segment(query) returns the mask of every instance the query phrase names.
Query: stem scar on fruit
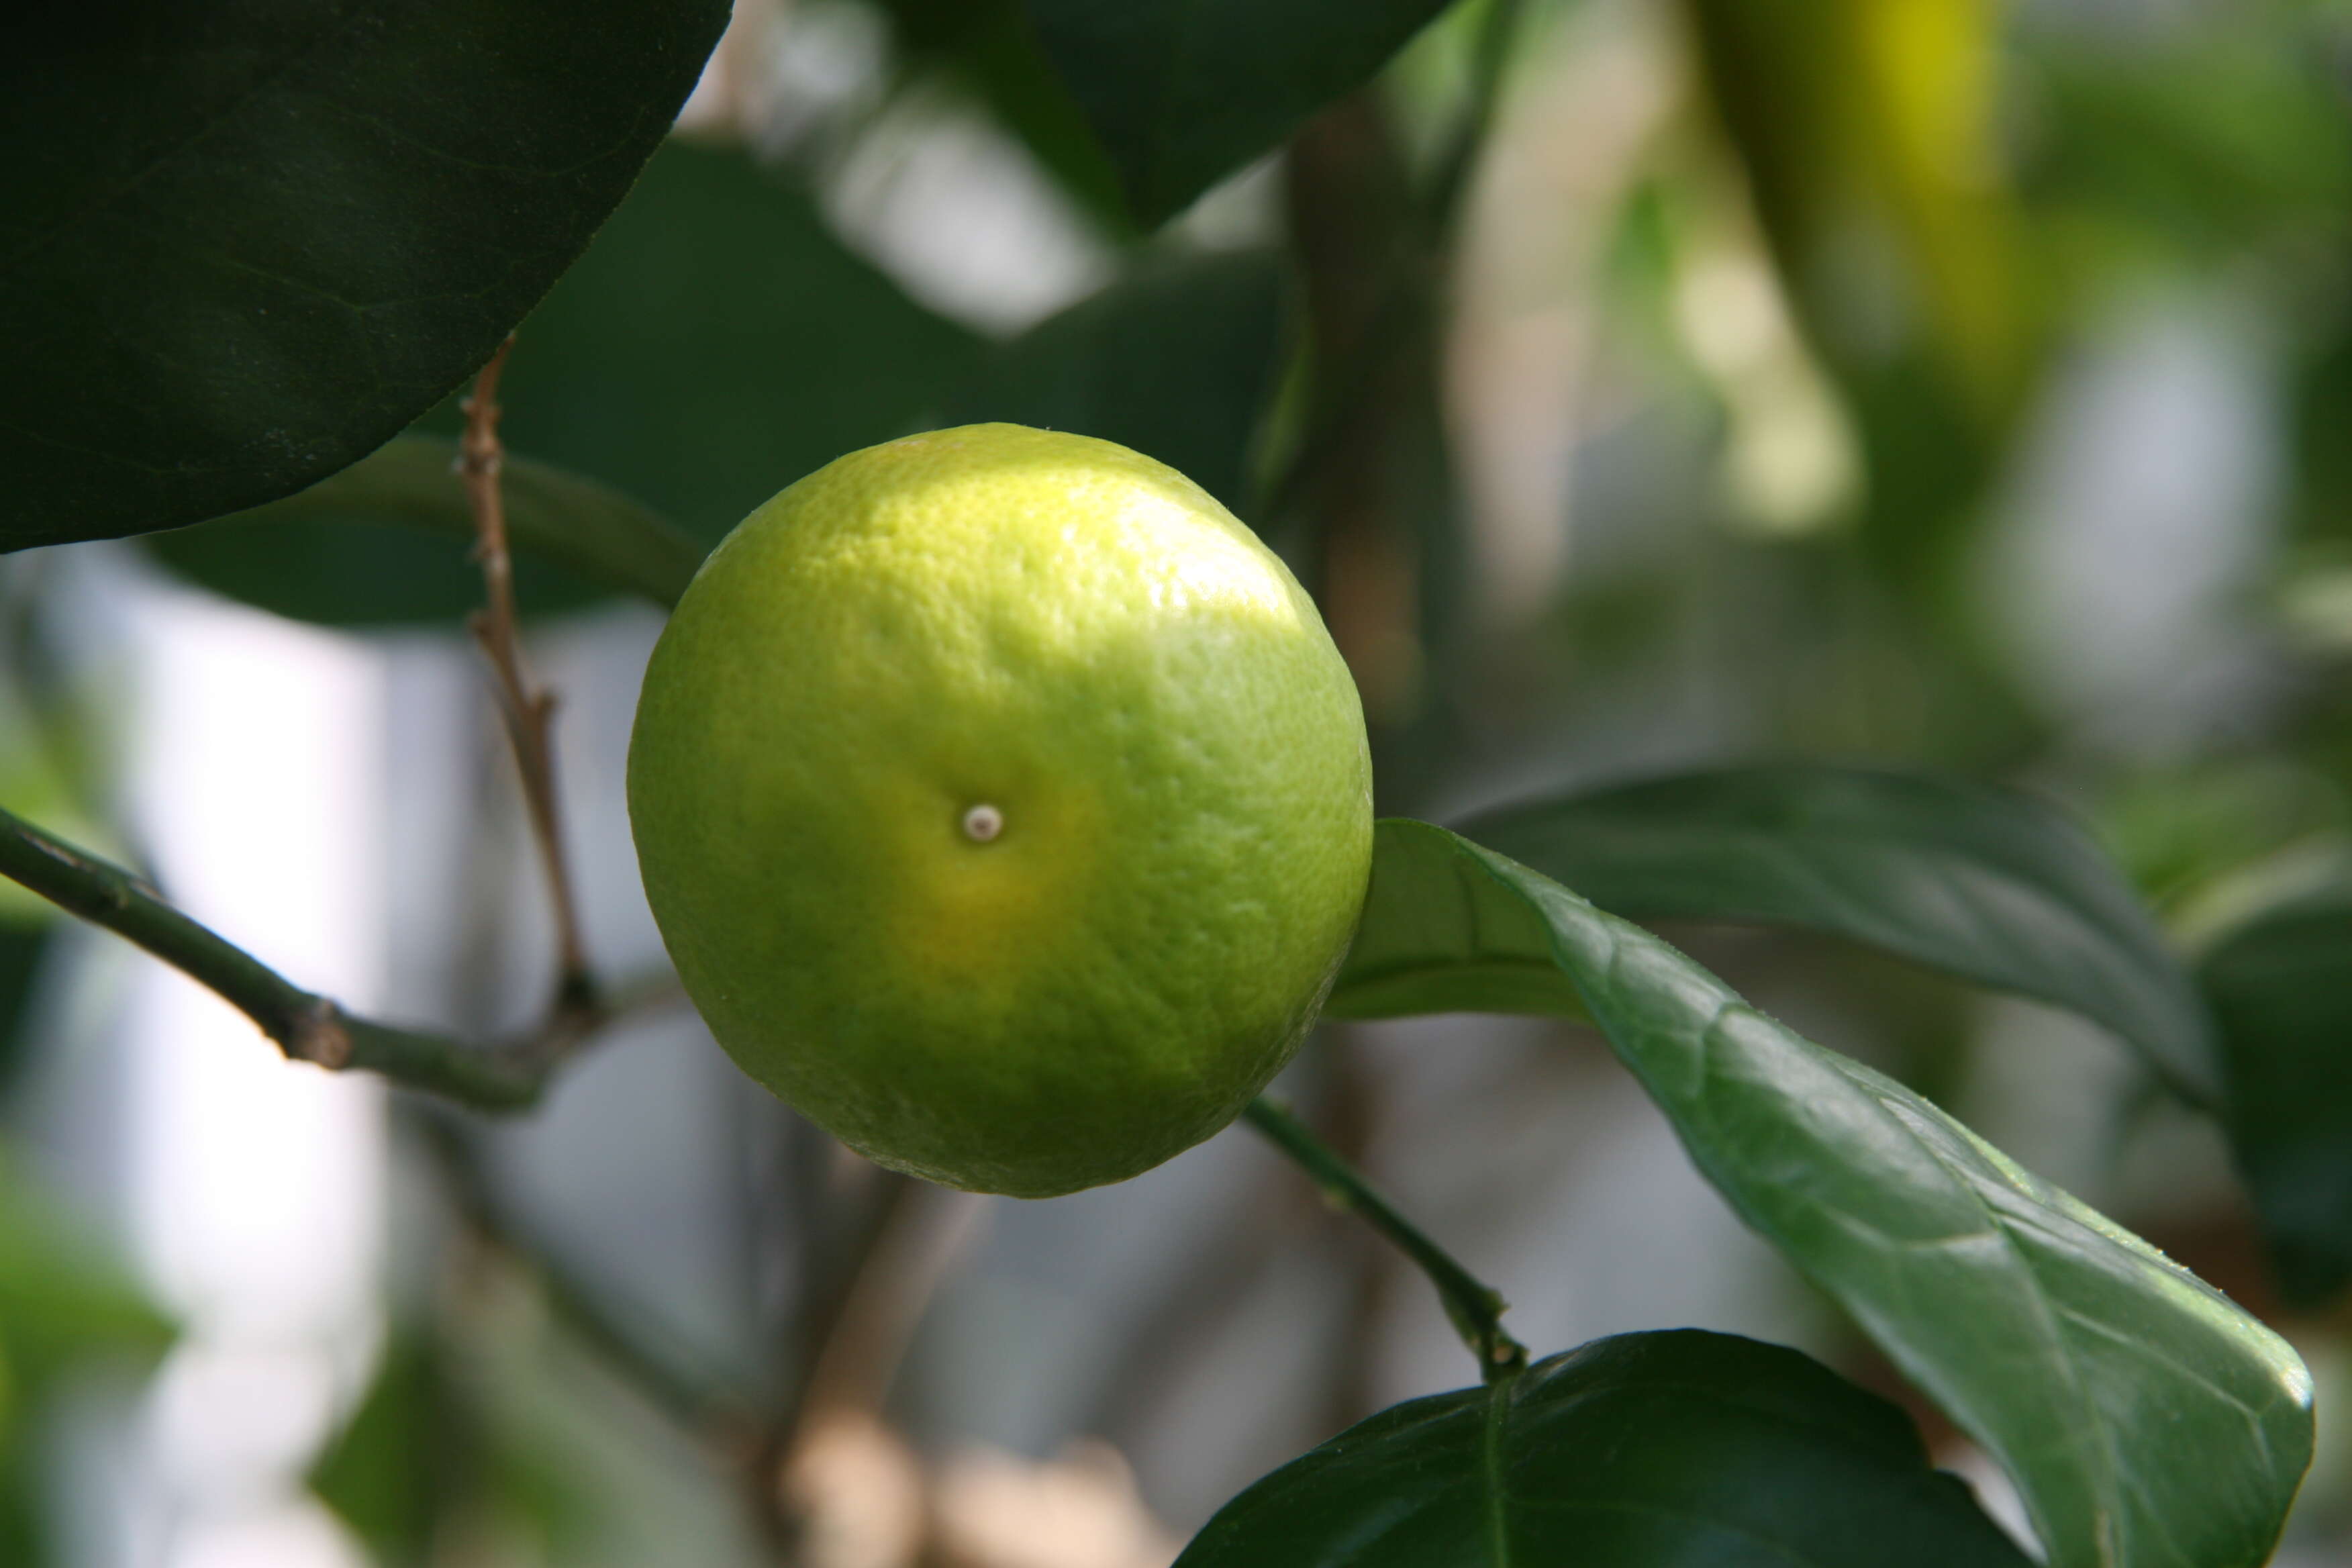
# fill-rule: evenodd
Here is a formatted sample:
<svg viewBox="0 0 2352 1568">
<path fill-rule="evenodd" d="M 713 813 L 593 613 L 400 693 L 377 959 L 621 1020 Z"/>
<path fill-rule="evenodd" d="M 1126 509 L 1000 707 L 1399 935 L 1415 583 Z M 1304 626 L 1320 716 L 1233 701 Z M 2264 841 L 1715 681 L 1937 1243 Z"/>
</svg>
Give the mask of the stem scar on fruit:
<svg viewBox="0 0 2352 1568">
<path fill-rule="evenodd" d="M 983 803 L 975 805 L 963 815 L 961 825 L 965 836 L 975 843 L 984 844 L 993 840 L 1002 833 L 1004 824 L 1003 814 L 996 806 Z"/>
</svg>

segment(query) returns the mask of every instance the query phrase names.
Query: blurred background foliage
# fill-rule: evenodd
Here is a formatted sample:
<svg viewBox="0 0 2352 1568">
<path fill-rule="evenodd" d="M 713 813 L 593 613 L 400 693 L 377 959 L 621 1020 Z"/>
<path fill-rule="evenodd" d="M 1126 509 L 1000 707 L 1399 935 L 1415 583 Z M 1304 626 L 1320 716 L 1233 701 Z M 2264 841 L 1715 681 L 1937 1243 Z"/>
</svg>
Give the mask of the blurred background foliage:
<svg viewBox="0 0 2352 1568">
<path fill-rule="evenodd" d="M 760 499 L 845 450 L 935 424 L 1003 418 L 1107 436 L 1182 468 L 1266 535 L 1320 598 L 1373 718 L 1381 808 L 1449 821 L 1534 795 L 1697 765 L 1793 757 L 1930 766 L 2042 791 L 2084 817 L 2161 915 L 2221 1019 L 2231 1078 L 2226 1145 L 2095 1036 L 1815 934 L 1668 927 L 1763 1007 L 1952 1105 L 2007 1152 L 2113 1213 L 2291 1334 L 2329 1391 L 2352 1361 L 2352 5 L 2315 0 L 1363 0 L 1348 50 L 1307 50 L 1278 5 L 1108 6 L 1080 0 L 745 0 L 681 127 L 578 263 L 522 324 L 502 399 L 516 458 L 548 467 L 551 517 L 625 506 L 675 526 L 667 581 Z M 547 1129 L 457 1135 L 401 1108 L 382 1346 L 312 1445 L 308 1484 L 379 1563 L 742 1562 L 760 1546 L 704 1447 L 789 1462 L 811 1563 L 1141 1568 L 1259 1471 L 1391 1399 L 1458 1380 L 1436 1312 L 1366 1240 L 1325 1228 L 1283 1173 L 1226 1139 L 1126 1192 L 989 1212 L 839 1165 L 812 1133 L 711 1066 L 689 1107 L 639 1127 L 658 1026 L 551 1107 Z M 1323 1126 L 1519 1301 L 1521 1335 L 1550 1344 L 1671 1321 L 1797 1342 L 1913 1409 L 1941 1461 L 1999 1485 L 1830 1309 L 1657 1163 L 1676 1157 L 1588 1038 L 1563 1025 L 1451 1019 L 1327 1029 L 1289 1084 Z M 402 488 L 428 448 L 403 446 L 310 492 L 103 558 L 356 636 L 437 669 L 478 595 L 461 501 Z M 10 1157 L 0 1167 L 0 1561 L 39 1562 L 42 1433 L 161 1350 L 171 1331 Z M 122 851 L 110 661 L 34 588 L 77 568 L 48 551 L 6 562 L 0 803 Z M 404 1012 L 494 1026 L 530 988 L 529 877 L 512 810 L 474 803 L 415 923 Z M 520 523 L 525 592 L 562 689 L 584 822 L 604 826 L 646 620 Z M 0 888 L 0 1096 L 100 1026 L 103 967 Z M 2329 1426 L 2284 1562 L 2352 1562 L 2352 1440 Z M 622 842 L 590 925 L 650 960 Z M 618 1190 L 704 1202 L 694 1266 Z M 459 726 L 457 773 L 487 802 L 488 731 Z M 736 1406 L 793 1411 L 781 1428 L 735 1429 Z M 454 402 L 411 435 L 453 436 Z"/>
</svg>

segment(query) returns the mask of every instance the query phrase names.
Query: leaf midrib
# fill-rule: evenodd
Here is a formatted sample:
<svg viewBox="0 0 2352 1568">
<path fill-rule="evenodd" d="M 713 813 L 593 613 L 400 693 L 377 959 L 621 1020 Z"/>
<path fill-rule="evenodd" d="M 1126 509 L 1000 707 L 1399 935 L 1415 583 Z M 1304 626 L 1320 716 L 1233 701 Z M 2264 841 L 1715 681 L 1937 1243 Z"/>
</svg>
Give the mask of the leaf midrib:
<svg viewBox="0 0 2352 1568">
<path fill-rule="evenodd" d="M 2084 1402 L 2078 1371 L 2073 1357 L 2066 1352 L 2063 1340 L 2049 1319 L 2053 1307 L 2030 1260 L 2025 1258 L 1995 1209 L 1984 1201 L 1973 1184 L 1957 1171 L 1901 1117 L 1895 1115 L 1874 1092 L 1869 1097 L 1885 1121 L 1899 1128 L 1904 1137 L 1928 1156 L 1961 1190 L 1967 1202 L 1982 1212 L 2000 1238 L 2002 1246 L 2032 1285 L 2029 1294 L 2035 1311 L 2042 1320 L 2042 1325 L 2058 1360 L 2064 1368 L 2074 1420 L 2071 1423 L 2079 1430 Z M 1480 851 L 1470 857 L 1481 871 L 1527 906 L 1543 926 L 1546 942 L 1554 954 L 1554 967 L 1566 975 L 1591 1009 L 1592 1001 L 1577 977 L 1576 967 L 1566 961 L 1562 943 L 1549 914 L 1540 902 L 1488 863 L 1486 851 Z M 2102 1450 L 2109 1463 L 2089 1478 L 2097 1495 L 2102 1521 L 2113 1520 L 2113 1455 L 2103 1447 Z M 2019 1478 L 2020 1490 L 2026 1497 L 2030 1509 L 2033 1504 L 2033 1489 L 2026 1478 Z M 2064 1563 L 2058 1543 L 2049 1542 L 2053 1563 Z M 2102 1544 L 2096 1559 L 2103 1563 L 2114 1561 L 2112 1553 Z M 1792 1034 L 1789 1037 L 1816 1052 L 1820 1049 Z M 1810 1275 L 1811 1270 L 1800 1262 L 1799 1267 Z M 1855 1083 L 1856 1089 L 1867 1090 L 1867 1085 Z M 1528 868 L 1529 875 L 1542 875 Z M 1833 1060 L 1830 1063 L 1834 1069 L 1837 1064 Z M 1594 908 L 1594 913 L 1606 913 Z M 1898 1363 L 1907 1358 L 1897 1356 Z M 2044 1521 L 2037 1518 L 2037 1526 Z"/>
</svg>

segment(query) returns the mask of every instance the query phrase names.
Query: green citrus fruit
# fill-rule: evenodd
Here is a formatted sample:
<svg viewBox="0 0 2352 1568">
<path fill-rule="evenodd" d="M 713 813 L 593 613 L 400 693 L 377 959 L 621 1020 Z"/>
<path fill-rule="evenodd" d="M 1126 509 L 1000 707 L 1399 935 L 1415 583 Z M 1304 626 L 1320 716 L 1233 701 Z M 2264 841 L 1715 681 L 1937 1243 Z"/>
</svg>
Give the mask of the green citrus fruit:
<svg viewBox="0 0 2352 1568">
<path fill-rule="evenodd" d="M 1369 763 L 1361 710 L 1350 679 L 1309 600 L 1275 556 L 1206 493 L 1170 468 L 1104 440 L 986 424 L 931 433 L 848 454 L 756 510 L 703 564 L 652 654 L 628 758 L 629 808 L 648 900 L 687 989 L 720 1043 L 750 1075 L 877 1162 L 956 1186 L 1041 1197 L 1127 1178 L 1223 1127 L 1293 1053 L 1319 1006 L 1361 911 L 1371 845 Z"/>
</svg>

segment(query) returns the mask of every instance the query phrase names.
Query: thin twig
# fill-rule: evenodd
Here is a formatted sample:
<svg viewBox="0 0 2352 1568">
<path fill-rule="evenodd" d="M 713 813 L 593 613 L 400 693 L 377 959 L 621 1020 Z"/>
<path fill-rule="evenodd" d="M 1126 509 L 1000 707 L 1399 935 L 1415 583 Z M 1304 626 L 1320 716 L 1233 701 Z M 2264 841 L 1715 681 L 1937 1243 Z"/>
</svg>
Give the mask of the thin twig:
<svg viewBox="0 0 2352 1568">
<path fill-rule="evenodd" d="M 594 989 L 583 946 L 563 838 L 551 733 L 556 699 L 551 691 L 533 689 L 520 649 L 500 478 L 505 454 L 497 430 L 501 410 L 495 395 L 514 340 L 510 334 L 478 375 L 473 394 L 463 402 L 467 426 L 460 442 L 458 466 L 477 526 L 476 557 L 482 568 L 488 604 L 468 619 L 469 629 L 486 657 L 546 876 L 556 938 L 558 976 L 554 1006 L 558 1013 L 594 1006 Z"/>
<path fill-rule="evenodd" d="M 79 917 L 122 936 L 216 993 L 248 1016 L 290 1058 L 334 1070 L 362 1069 L 483 1110 L 513 1111 L 536 1102 L 552 1069 L 579 1042 L 629 1011 L 661 1002 L 675 992 L 667 977 L 599 1003 L 560 1009 L 546 1026 L 527 1036 L 487 1045 L 381 1024 L 352 1015 L 331 999 L 305 990 L 170 904 L 138 876 L 56 837 L 0 808 L 0 873 Z"/>
<path fill-rule="evenodd" d="M 1394 1209 L 1363 1177 L 1282 1107 L 1262 1098 L 1253 1100 L 1244 1116 L 1308 1173 L 1336 1205 L 1358 1214 L 1396 1246 L 1429 1277 L 1455 1331 L 1478 1361 L 1484 1380 L 1491 1384 L 1516 1373 L 1526 1364 L 1527 1350 L 1500 1327 L 1506 1304 L 1500 1294 L 1479 1280 Z"/>
</svg>

